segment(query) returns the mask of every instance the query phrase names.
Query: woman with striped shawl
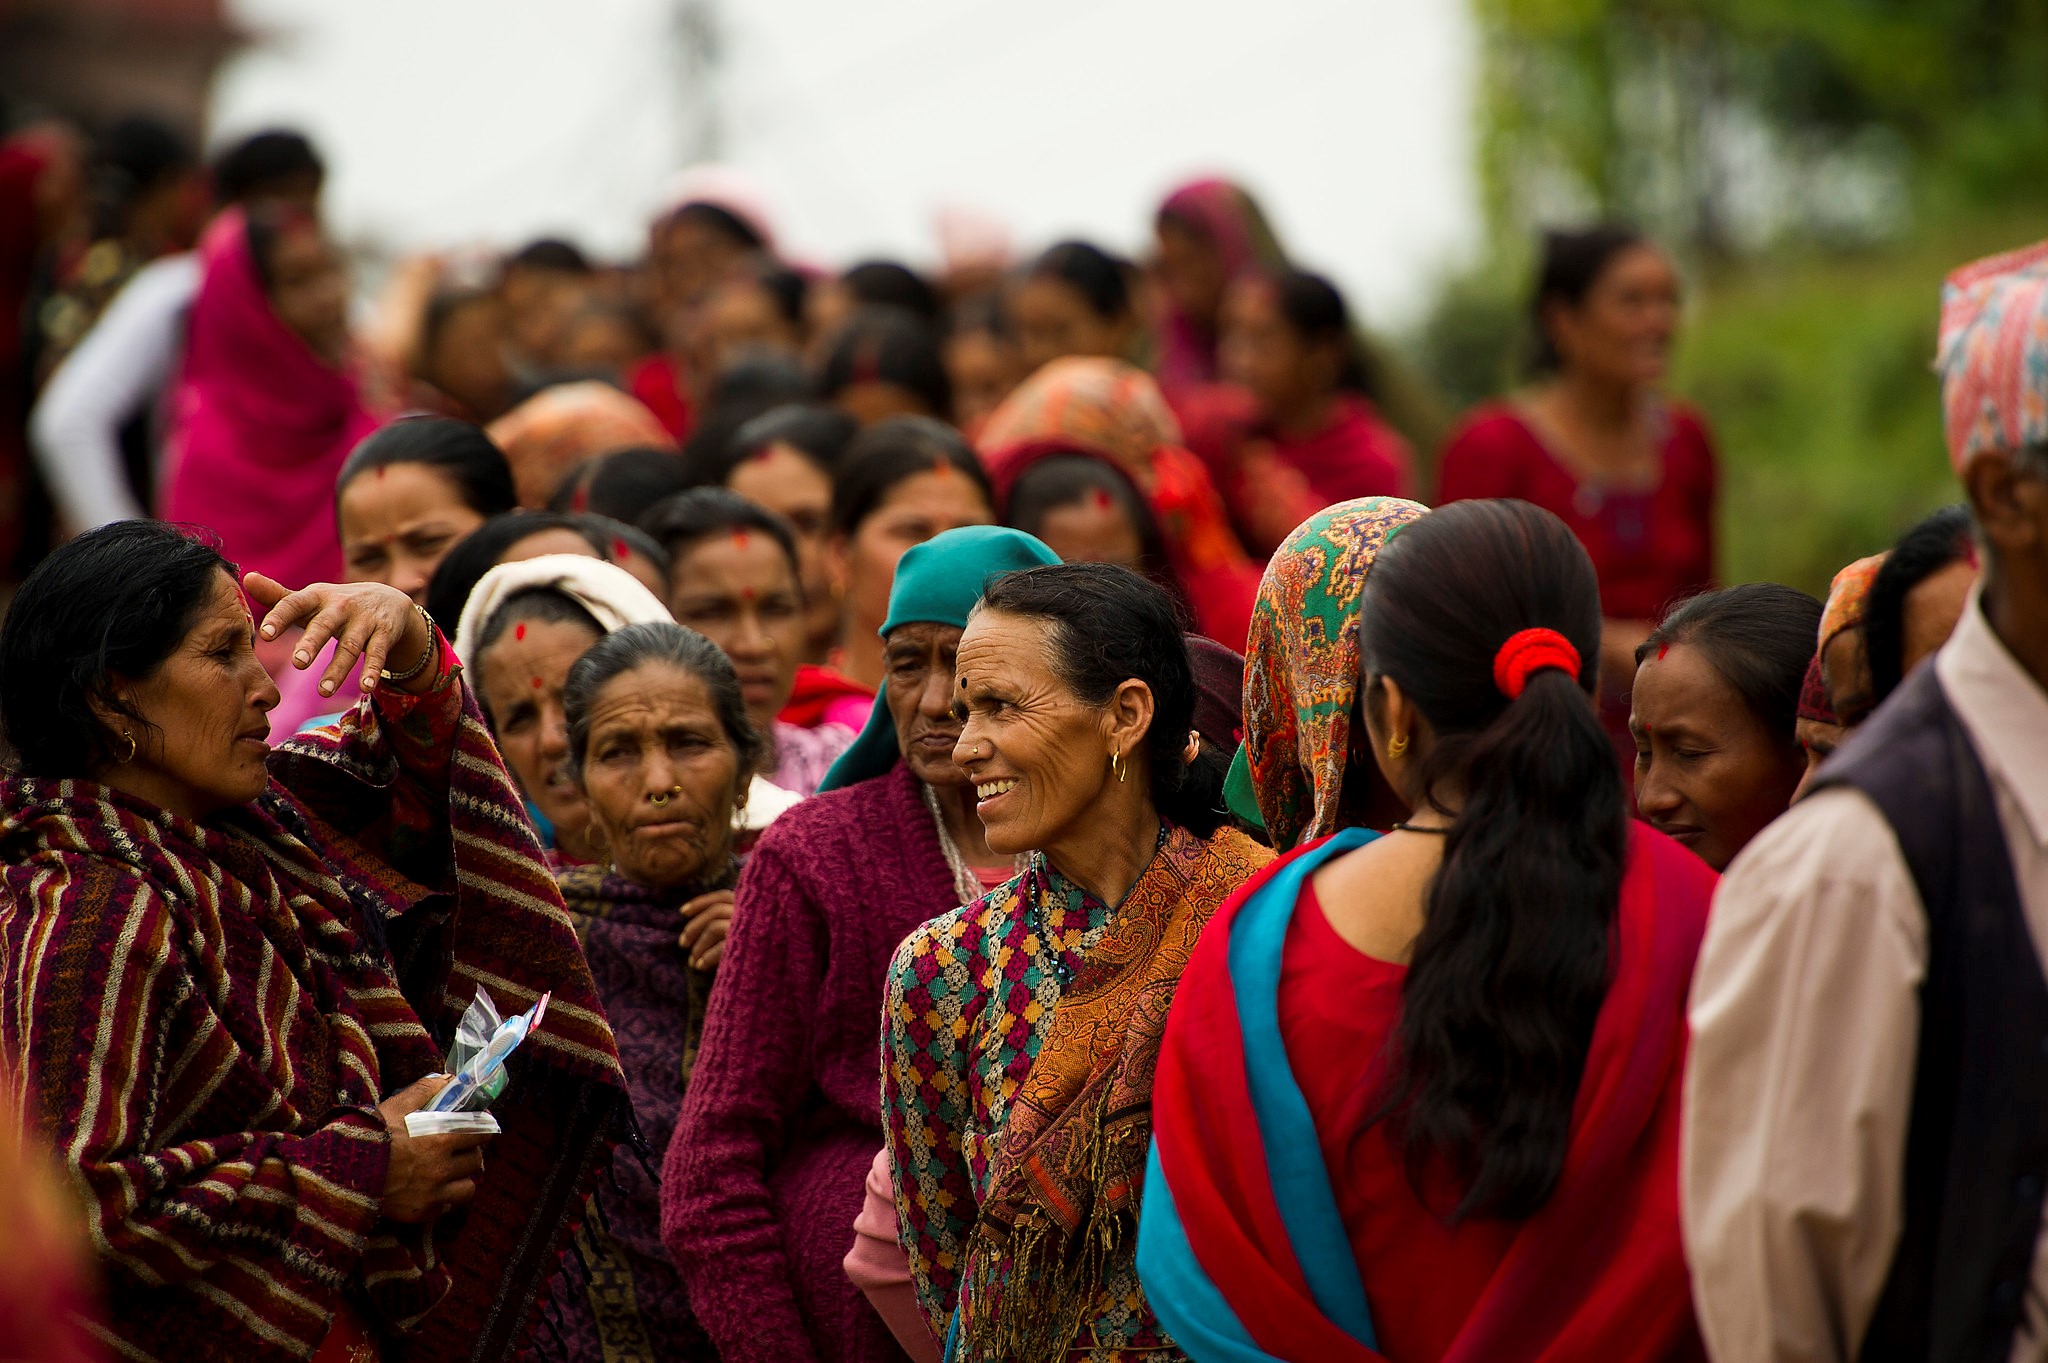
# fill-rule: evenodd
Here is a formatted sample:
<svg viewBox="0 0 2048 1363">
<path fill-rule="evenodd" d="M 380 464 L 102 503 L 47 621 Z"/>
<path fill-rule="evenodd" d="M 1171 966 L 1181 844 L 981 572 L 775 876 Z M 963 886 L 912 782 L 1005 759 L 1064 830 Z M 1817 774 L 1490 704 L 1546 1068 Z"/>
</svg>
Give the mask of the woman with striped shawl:
<svg viewBox="0 0 2048 1363">
<path fill-rule="evenodd" d="M 19 765 L 0 785 L 0 1041 L 21 1079 L 27 1111 L 62 1156 L 109 1289 L 105 1339 L 122 1358 L 191 1361 L 510 1359 L 524 1343 L 594 1168 L 624 1125 L 626 1101 L 612 1037 L 537 842 L 454 660 L 423 611 L 381 584 L 317 585 L 293 592 L 255 573 L 244 581 L 261 629 L 219 552 L 167 525 L 128 521 L 86 534 L 52 555 L 25 583 L 0 631 L 0 718 Z M 554 991 L 544 1022 L 513 1058 L 496 1138 L 408 1136 L 403 1117 L 431 1096 L 453 1026 L 481 985 L 508 1014 Z M 334 725 L 271 750 L 263 740 L 278 694 L 252 647 L 303 625 L 293 662 L 307 668 L 335 641 L 320 689 L 331 696 L 360 656 L 367 693 Z"/>
</svg>

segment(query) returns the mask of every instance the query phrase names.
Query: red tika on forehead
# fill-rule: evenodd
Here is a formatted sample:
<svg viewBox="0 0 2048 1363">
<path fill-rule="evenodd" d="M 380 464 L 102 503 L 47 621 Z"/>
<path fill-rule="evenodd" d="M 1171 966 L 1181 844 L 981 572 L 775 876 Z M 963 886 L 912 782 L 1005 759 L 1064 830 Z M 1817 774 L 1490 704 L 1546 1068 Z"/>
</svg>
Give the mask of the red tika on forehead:
<svg viewBox="0 0 2048 1363">
<path fill-rule="evenodd" d="M 514 641 L 523 641 L 526 636 L 528 626 L 524 623 L 520 623 L 515 626 Z"/>
<path fill-rule="evenodd" d="M 950 478 L 956 471 L 951 462 L 940 458 L 934 464 L 931 470 L 933 475 L 942 479 Z"/>
<path fill-rule="evenodd" d="M 747 549 L 751 538 L 748 528 L 744 526 L 734 527 L 731 534 L 732 542 L 736 549 L 743 551 Z"/>
<path fill-rule="evenodd" d="M 632 555 L 630 546 L 621 538 L 614 537 L 611 545 L 614 562 L 624 562 L 630 559 Z"/>
<path fill-rule="evenodd" d="M 542 678 L 536 677 L 532 677 L 531 682 L 532 688 L 537 690 L 543 689 L 545 684 Z"/>
<path fill-rule="evenodd" d="M 1657 654 L 1657 661 L 1663 661 L 1668 654 L 1670 647 L 1670 643 L 1666 642 L 1660 644 Z"/>
<path fill-rule="evenodd" d="M 578 513 L 587 512 L 589 503 L 589 490 L 587 485 L 576 488 L 572 496 L 572 510 Z"/>
<path fill-rule="evenodd" d="M 1093 497 L 1093 502 L 1098 511 L 1110 511 L 1113 506 L 1113 499 L 1110 493 L 1105 489 L 1099 487 L 1094 490 Z"/>
</svg>

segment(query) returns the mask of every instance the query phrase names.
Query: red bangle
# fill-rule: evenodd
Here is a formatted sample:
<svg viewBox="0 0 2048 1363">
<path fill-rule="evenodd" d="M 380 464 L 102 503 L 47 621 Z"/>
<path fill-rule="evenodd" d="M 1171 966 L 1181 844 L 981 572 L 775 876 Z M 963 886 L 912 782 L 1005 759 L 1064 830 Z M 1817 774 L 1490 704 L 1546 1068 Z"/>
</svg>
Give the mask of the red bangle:
<svg viewBox="0 0 2048 1363">
<path fill-rule="evenodd" d="M 1496 687 L 1511 701 L 1520 697 L 1533 674 L 1547 668 L 1557 668 L 1577 679 L 1582 663 L 1581 656 L 1573 644 L 1559 632 L 1546 628 L 1532 628 L 1517 632 L 1502 644 L 1495 657 L 1493 671 Z"/>
</svg>

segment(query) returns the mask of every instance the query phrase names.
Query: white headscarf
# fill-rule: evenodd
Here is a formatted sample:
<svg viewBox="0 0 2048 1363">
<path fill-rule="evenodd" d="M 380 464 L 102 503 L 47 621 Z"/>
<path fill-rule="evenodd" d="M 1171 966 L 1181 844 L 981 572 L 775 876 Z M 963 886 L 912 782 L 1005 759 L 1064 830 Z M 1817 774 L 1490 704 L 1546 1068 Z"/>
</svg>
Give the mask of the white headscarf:
<svg viewBox="0 0 2048 1363">
<path fill-rule="evenodd" d="M 473 670 L 483 628 L 503 604 L 518 592 L 536 589 L 555 589 L 587 610 L 607 634 L 632 624 L 674 622 L 670 612 L 645 586 L 626 571 L 597 558 L 568 554 L 559 554 L 502 564 L 485 573 L 463 606 L 453 645 L 465 670 Z"/>
<path fill-rule="evenodd" d="M 563 553 L 503 564 L 488 571 L 473 590 L 463 608 L 453 645 L 465 670 L 472 669 L 483 629 L 502 604 L 521 591 L 550 588 L 568 597 L 588 611 L 606 634 L 639 623 L 674 623 L 671 613 L 645 586 L 625 570 L 595 558 Z M 735 811 L 735 827 L 744 832 L 758 832 L 802 798 L 755 774 L 740 808 Z"/>
</svg>

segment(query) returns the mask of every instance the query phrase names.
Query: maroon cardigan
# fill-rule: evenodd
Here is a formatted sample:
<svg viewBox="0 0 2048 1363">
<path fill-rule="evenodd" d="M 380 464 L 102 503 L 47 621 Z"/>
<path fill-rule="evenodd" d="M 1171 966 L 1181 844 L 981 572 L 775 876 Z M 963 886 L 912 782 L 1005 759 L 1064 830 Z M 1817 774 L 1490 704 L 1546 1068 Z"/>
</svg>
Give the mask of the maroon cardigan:
<svg viewBox="0 0 2048 1363">
<path fill-rule="evenodd" d="M 701 1046 L 662 1175 L 661 1234 L 688 1287 L 695 1312 L 728 1363 L 894 1363 L 902 1357 L 890 1334 L 842 1270 L 870 1164 L 883 1143 L 880 1121 L 880 1018 L 888 966 L 898 944 L 920 924 L 957 906 L 957 892 L 917 779 L 901 763 L 886 775 L 810 799 L 780 817 L 759 841 L 739 881 L 732 928 L 710 1000 Z"/>
</svg>

